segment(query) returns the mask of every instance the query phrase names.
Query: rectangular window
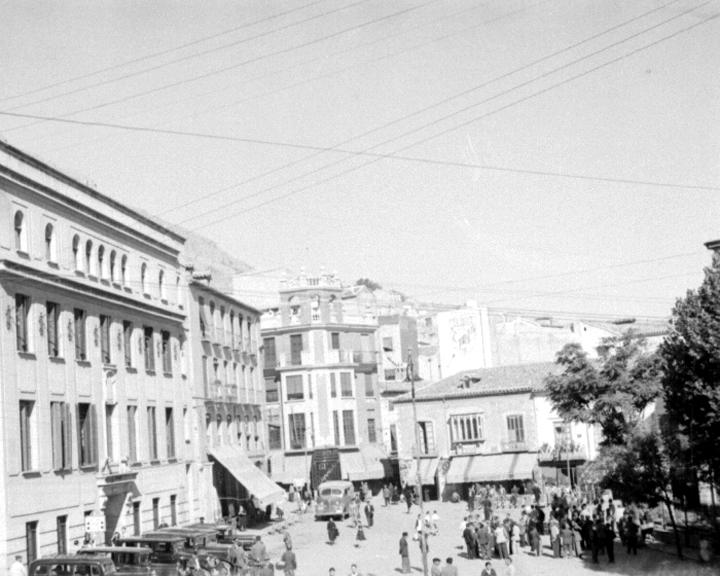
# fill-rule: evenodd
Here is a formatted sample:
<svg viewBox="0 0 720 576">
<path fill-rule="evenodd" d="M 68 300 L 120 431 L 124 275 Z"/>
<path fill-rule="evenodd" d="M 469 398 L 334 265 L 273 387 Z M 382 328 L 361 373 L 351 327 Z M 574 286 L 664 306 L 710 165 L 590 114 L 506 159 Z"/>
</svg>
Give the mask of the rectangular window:
<svg viewBox="0 0 720 576">
<path fill-rule="evenodd" d="M 392 352 L 394 348 L 393 347 L 393 338 L 391 337 L 383 337 L 382 341 L 383 343 L 383 350 L 387 352 Z"/>
<path fill-rule="evenodd" d="M 484 440 L 483 416 L 477 412 L 472 414 L 466 414 L 451 416 L 449 421 L 451 434 L 452 442 L 471 442 Z"/>
<path fill-rule="evenodd" d="M 141 515 L 140 502 L 133 502 L 133 527 L 135 536 L 140 536 L 142 530 L 141 523 Z"/>
<path fill-rule="evenodd" d="M 88 466 L 97 464 L 98 460 L 97 449 L 97 418 L 94 404 L 82 403 L 78 403 L 77 408 L 78 432 L 79 462 L 80 466 Z"/>
<path fill-rule="evenodd" d="M 209 371 L 208 356 L 202 356 L 202 361 L 203 381 L 205 386 L 206 392 L 208 387 L 209 381 Z M 207 392 L 205 396 L 208 396 Z"/>
<path fill-rule="evenodd" d="M 346 446 L 354 445 L 356 444 L 354 422 L 354 411 L 350 410 L 342 410 L 343 424 L 343 431 L 345 443 Z"/>
<path fill-rule="evenodd" d="M 134 367 L 133 358 L 133 349 L 132 342 L 133 324 L 129 321 L 123 321 L 123 343 L 124 347 L 125 363 L 126 367 Z"/>
<path fill-rule="evenodd" d="M 291 365 L 301 365 L 302 361 L 302 357 L 301 355 L 303 348 L 302 335 L 290 335 L 291 353 Z"/>
<path fill-rule="evenodd" d="M 20 435 L 21 471 L 29 471 L 34 469 L 34 456 L 33 437 L 34 433 L 33 426 L 33 419 L 34 401 L 19 401 Z"/>
<path fill-rule="evenodd" d="M 296 375 L 294 376 L 286 376 L 287 400 L 301 400 L 304 398 L 303 389 L 303 375 Z"/>
<path fill-rule="evenodd" d="M 337 396 L 337 392 L 336 377 L 335 373 L 331 373 L 330 376 L 330 392 L 331 398 L 336 398 Z"/>
<path fill-rule="evenodd" d="M 353 395 L 351 372 L 340 372 L 341 388 L 341 397 L 352 397 Z"/>
<path fill-rule="evenodd" d="M 175 431 L 173 413 L 173 408 L 165 408 L 165 419 L 167 451 L 167 455 L 168 459 L 175 458 Z"/>
<path fill-rule="evenodd" d="M 162 352 L 163 370 L 164 374 L 170 375 L 172 372 L 172 365 L 171 350 L 170 333 L 166 331 L 161 331 L 162 345 Z"/>
<path fill-rule="evenodd" d="M 154 529 L 158 529 L 160 522 L 160 513 L 159 504 L 160 498 L 152 498 L 153 525 Z"/>
<path fill-rule="evenodd" d="M 395 369 L 385 369 L 384 372 L 385 380 L 388 381 L 392 381 L 396 380 L 396 373 Z"/>
<path fill-rule="evenodd" d="M 57 544 L 57 553 L 62 555 L 67 553 L 67 516 L 63 515 L 64 516 L 58 516 L 56 522 Z"/>
<path fill-rule="evenodd" d="M 365 395 L 368 397 L 374 397 L 374 386 L 371 374 L 364 374 L 365 386 Z"/>
<path fill-rule="evenodd" d="M 60 357 L 59 321 L 59 315 L 60 309 L 59 304 L 47 301 L 46 306 L 47 330 L 47 337 L 48 355 L 51 357 Z"/>
<path fill-rule="evenodd" d="M 106 404 L 105 418 L 106 424 L 106 441 L 107 457 L 110 462 L 114 462 L 116 457 L 114 443 L 114 424 L 115 406 L 110 404 Z"/>
<path fill-rule="evenodd" d="M 26 549 L 27 563 L 29 564 L 38 557 L 38 545 L 37 536 L 38 522 L 36 521 L 26 523 Z"/>
<path fill-rule="evenodd" d="M 281 427 L 279 423 L 275 419 L 271 419 L 268 423 L 268 437 L 269 449 L 282 449 L 282 444 Z"/>
<path fill-rule="evenodd" d="M 70 404 L 62 402 L 51 402 L 51 432 L 53 463 L 53 470 L 70 470 L 72 467 L 72 452 L 71 413 Z"/>
<path fill-rule="evenodd" d="M 86 325 L 86 315 L 83 309 L 76 308 L 74 311 L 74 335 L 76 360 L 81 361 L 87 361 Z"/>
<path fill-rule="evenodd" d="M 155 354 L 153 345 L 154 337 L 154 331 L 152 327 L 144 327 L 143 334 L 143 340 L 145 364 L 146 371 L 153 372 L 155 371 Z"/>
<path fill-rule="evenodd" d="M 264 364 L 265 369 L 275 369 L 277 365 L 277 361 L 276 346 L 275 338 L 263 338 Z"/>
<path fill-rule="evenodd" d="M 156 416 L 155 407 L 148 407 L 147 410 L 148 440 L 149 458 L 152 462 L 158 460 L 157 439 Z"/>
<path fill-rule="evenodd" d="M 429 421 L 418 422 L 418 426 L 420 439 L 420 450 L 422 454 L 431 454 L 435 453 L 435 445 L 433 427 L 433 423 Z"/>
<path fill-rule="evenodd" d="M 334 434 L 335 446 L 341 446 L 340 428 L 338 411 L 333 411 L 333 418 Z"/>
<path fill-rule="evenodd" d="M 274 379 L 266 379 L 266 402 L 270 403 L 279 401 L 279 387 L 278 382 Z"/>
<path fill-rule="evenodd" d="M 100 315 L 100 330 L 101 352 L 101 356 L 103 364 L 112 364 L 110 338 L 110 334 L 111 318 L 106 315 Z"/>
<path fill-rule="evenodd" d="M 524 423 L 522 415 L 513 415 L 507 417 L 508 439 L 511 442 L 521 443 L 525 442 Z"/>
<path fill-rule="evenodd" d="M 336 332 L 332 332 L 334 333 L 331 333 L 331 349 L 335 350 L 339 350 L 340 348 L 340 334 Z"/>
<path fill-rule="evenodd" d="M 294 449 L 306 448 L 306 434 L 305 413 L 300 414 L 291 414 L 288 416 L 289 420 L 289 427 L 291 448 Z"/>
<path fill-rule="evenodd" d="M 390 424 L 390 442 L 391 452 L 396 454 L 398 450 L 397 445 L 397 433 L 395 424 Z"/>
<path fill-rule="evenodd" d="M 308 372 L 308 395 L 310 400 L 314 399 L 313 398 L 313 387 L 312 374 Z"/>
<path fill-rule="evenodd" d="M 177 526 L 177 495 L 170 495 L 170 508 L 171 522 L 171 526 Z"/>
<path fill-rule="evenodd" d="M 368 443 L 375 443 L 377 440 L 376 436 L 375 419 L 373 418 L 368 418 L 367 422 L 368 432 Z"/>
<path fill-rule="evenodd" d="M 137 438 L 137 406 L 131 405 L 127 407 L 128 431 L 128 452 L 130 463 L 138 462 Z"/>
<path fill-rule="evenodd" d="M 27 296 L 20 294 L 16 294 L 15 299 L 16 340 L 17 348 L 19 352 L 30 352 L 30 344 L 28 338 L 29 334 L 28 330 L 29 322 L 30 300 Z"/>
</svg>

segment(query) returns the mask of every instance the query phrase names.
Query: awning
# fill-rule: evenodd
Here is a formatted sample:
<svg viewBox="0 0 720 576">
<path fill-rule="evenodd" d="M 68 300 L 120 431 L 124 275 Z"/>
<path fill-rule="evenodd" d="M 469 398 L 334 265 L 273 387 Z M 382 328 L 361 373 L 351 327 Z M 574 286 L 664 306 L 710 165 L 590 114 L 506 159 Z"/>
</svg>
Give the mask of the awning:
<svg viewBox="0 0 720 576">
<path fill-rule="evenodd" d="M 423 485 L 435 485 L 435 478 L 439 462 L 439 458 L 420 458 L 420 467 L 421 481 Z M 417 484 L 417 463 L 415 459 L 407 459 L 405 467 L 405 482 L 415 485 Z"/>
<path fill-rule="evenodd" d="M 368 479 L 362 454 L 360 451 L 354 451 L 350 452 L 340 452 L 340 456 L 341 468 L 343 479 L 354 481 L 359 481 Z"/>
<path fill-rule="evenodd" d="M 499 481 L 532 479 L 534 470 L 537 466 L 537 453 L 509 453 L 505 454 L 461 456 L 452 457 L 446 477 L 446 483 L 481 482 L 494 482 Z"/>
<path fill-rule="evenodd" d="M 382 479 L 392 476 L 392 472 L 387 454 L 382 446 L 377 444 L 365 444 L 360 446 L 365 468 L 365 476 L 362 480 L 369 479 Z"/>
<path fill-rule="evenodd" d="M 256 498 L 263 507 L 283 500 L 285 495 L 284 490 L 269 478 L 248 459 L 238 446 L 222 446 L 216 448 L 208 449 L 209 454 L 230 472 L 236 480 L 242 484 L 250 494 Z"/>
<path fill-rule="evenodd" d="M 277 453 L 271 455 L 271 477 L 273 481 L 285 484 L 293 484 L 300 480 L 307 481 L 310 472 L 311 462 L 311 453 L 305 454 L 289 454 Z"/>
</svg>

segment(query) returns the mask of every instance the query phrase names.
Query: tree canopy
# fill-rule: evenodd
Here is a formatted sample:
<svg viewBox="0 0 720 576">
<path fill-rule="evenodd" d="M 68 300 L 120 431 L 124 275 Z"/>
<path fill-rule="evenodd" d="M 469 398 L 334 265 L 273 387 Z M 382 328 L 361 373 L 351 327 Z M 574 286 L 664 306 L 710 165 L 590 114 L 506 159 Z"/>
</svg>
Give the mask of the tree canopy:
<svg viewBox="0 0 720 576">
<path fill-rule="evenodd" d="M 382 289 L 382 286 L 378 283 L 368 278 L 359 278 L 354 285 L 359 286 L 366 286 L 369 290 L 373 291 L 377 290 Z"/>
<path fill-rule="evenodd" d="M 623 336 L 604 339 L 599 348 L 600 356 L 597 360 L 591 359 L 578 343 L 567 344 L 558 354 L 556 362 L 564 368 L 563 374 L 549 376 L 546 382 L 550 399 L 557 413 L 566 420 L 600 425 L 603 435 L 603 445 L 623 444 L 625 435 L 637 424 L 643 410 L 658 397 L 661 389 L 659 379 L 662 369 L 662 360 L 658 355 L 647 351 L 644 340 L 638 338 L 630 331 Z"/>
<path fill-rule="evenodd" d="M 704 280 L 698 289 L 688 291 L 684 298 L 678 299 L 673 310 L 670 332 L 659 350 L 666 364 L 662 384 L 664 391 L 668 418 L 677 432 L 686 442 L 691 466 L 707 479 L 712 474 L 717 478 L 720 471 L 720 452 L 716 449 L 720 435 L 720 255 L 715 253 L 710 267 L 706 268 Z"/>
</svg>

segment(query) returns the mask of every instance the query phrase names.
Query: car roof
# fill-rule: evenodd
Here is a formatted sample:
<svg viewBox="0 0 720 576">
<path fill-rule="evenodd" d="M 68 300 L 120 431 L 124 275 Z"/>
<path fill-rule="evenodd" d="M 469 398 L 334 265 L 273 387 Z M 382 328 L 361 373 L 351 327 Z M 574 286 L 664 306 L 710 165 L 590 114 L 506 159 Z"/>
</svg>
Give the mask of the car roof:
<svg viewBox="0 0 720 576">
<path fill-rule="evenodd" d="M 104 547 L 83 548 L 79 549 L 77 553 L 81 553 L 86 555 L 90 555 L 93 553 L 114 553 L 127 552 L 136 554 L 145 553 L 152 553 L 152 549 L 148 547 L 113 546 L 102 546 Z"/>
<path fill-rule="evenodd" d="M 323 482 L 318 486 L 318 490 L 324 487 L 340 487 L 344 488 L 353 486 L 352 483 L 353 482 L 341 480 L 333 480 L 331 481 Z"/>
<path fill-rule="evenodd" d="M 94 561 L 106 563 L 112 563 L 112 560 L 108 557 L 104 555 L 95 553 L 96 554 L 89 554 L 80 556 L 74 555 L 53 555 L 45 556 L 41 558 L 33 560 L 31 563 L 63 563 L 67 564 L 84 563 L 90 561 Z"/>
<path fill-rule="evenodd" d="M 174 542 L 183 542 L 186 540 L 182 536 L 170 534 L 156 533 L 148 533 L 141 536 L 137 536 L 122 538 L 118 541 L 122 542 L 126 541 L 139 542 L 148 542 L 150 541 L 155 542 L 164 540 Z"/>
</svg>

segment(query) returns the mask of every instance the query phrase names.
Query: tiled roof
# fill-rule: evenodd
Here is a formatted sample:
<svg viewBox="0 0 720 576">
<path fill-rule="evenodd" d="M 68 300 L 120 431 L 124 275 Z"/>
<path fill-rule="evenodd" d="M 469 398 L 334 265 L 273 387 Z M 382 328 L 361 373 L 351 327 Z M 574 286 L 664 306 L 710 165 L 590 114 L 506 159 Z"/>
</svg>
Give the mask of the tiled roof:
<svg viewBox="0 0 720 576">
<path fill-rule="evenodd" d="M 426 400 L 448 398 L 459 398 L 508 393 L 514 391 L 531 391 L 544 389 L 544 380 L 548 375 L 562 373 L 562 367 L 552 362 L 537 363 L 495 367 L 491 368 L 463 371 L 434 383 L 416 389 L 416 399 L 421 400 Z M 406 394 L 394 400 L 395 403 L 411 401 L 411 394 Z"/>
</svg>

